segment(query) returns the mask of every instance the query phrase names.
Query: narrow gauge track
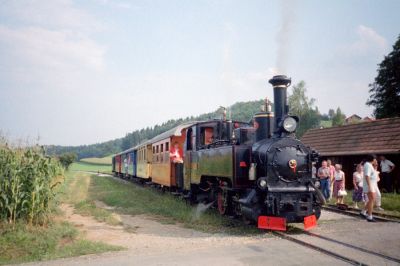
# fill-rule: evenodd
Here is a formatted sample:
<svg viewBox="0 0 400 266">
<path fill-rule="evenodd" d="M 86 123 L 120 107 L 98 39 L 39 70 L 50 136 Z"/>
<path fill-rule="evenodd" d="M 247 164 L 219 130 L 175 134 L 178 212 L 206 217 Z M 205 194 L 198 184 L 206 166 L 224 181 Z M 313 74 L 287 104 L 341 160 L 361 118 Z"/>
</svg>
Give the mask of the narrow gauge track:
<svg viewBox="0 0 400 266">
<path fill-rule="evenodd" d="M 332 251 L 332 249 L 326 249 L 311 243 L 304 240 L 299 239 L 287 233 L 281 232 L 274 232 L 272 233 L 282 238 L 301 245 L 306 247 L 320 252 L 327 255 L 341 260 L 353 265 L 369 265 L 359 260 L 337 253 Z M 329 242 L 335 244 L 358 251 L 359 251 L 368 255 L 378 257 L 386 261 L 394 262 L 395 263 L 400 264 L 400 259 L 389 256 L 370 250 L 347 243 L 328 237 L 310 232 L 304 230 L 299 228 L 295 228 L 300 230 L 302 234 L 309 236 L 313 238 L 318 238 Z"/>
<path fill-rule="evenodd" d="M 273 234 L 287 240 L 319 252 L 348 263 L 352 265 L 360 265 L 364 266 L 369 265 L 359 260 L 340 254 L 329 249 L 327 249 L 297 238 L 289 233 L 276 231 L 272 231 Z M 310 232 L 300 228 L 295 228 L 303 234 L 311 237 L 321 239 L 325 241 L 361 252 L 368 255 L 377 257 L 382 259 L 388 261 L 400 264 L 400 259 L 392 257 L 373 251 L 360 247 L 347 243 L 342 242 L 338 240 L 328 237 Z M 114 178 L 139 185 L 139 186 L 146 187 L 146 186 L 155 188 L 161 192 L 166 192 L 166 191 L 150 182 L 143 182 L 139 179 L 135 178 L 122 178 L 111 175 Z M 346 214 L 351 216 L 355 216 L 359 217 L 359 213 L 351 212 L 347 212 L 339 209 L 335 206 L 328 206 L 323 208 L 330 211 L 331 211 L 331 207 L 335 211 L 342 214 Z M 400 220 L 392 220 L 385 218 L 381 217 L 377 217 L 380 221 L 389 222 L 400 222 Z M 172 191 L 167 191 L 176 196 L 184 196 L 179 193 L 176 193 Z"/>
<path fill-rule="evenodd" d="M 359 261 L 342 255 L 334 252 L 327 249 L 322 248 L 318 246 L 296 238 L 286 233 L 280 232 L 274 232 L 272 233 L 282 238 L 295 243 L 303 246 L 320 252 L 327 255 L 346 262 L 352 265 L 368 265 Z"/>
<path fill-rule="evenodd" d="M 322 209 L 323 209 L 341 214 L 354 217 L 358 217 L 363 219 L 365 219 L 360 216 L 360 211 L 362 210 L 358 210 L 353 208 L 349 208 L 346 210 L 339 209 L 337 206 L 330 204 L 322 207 Z M 391 222 L 400 223 L 400 218 L 396 216 L 380 213 L 374 212 L 373 215 L 375 220 L 382 222 Z"/>
</svg>

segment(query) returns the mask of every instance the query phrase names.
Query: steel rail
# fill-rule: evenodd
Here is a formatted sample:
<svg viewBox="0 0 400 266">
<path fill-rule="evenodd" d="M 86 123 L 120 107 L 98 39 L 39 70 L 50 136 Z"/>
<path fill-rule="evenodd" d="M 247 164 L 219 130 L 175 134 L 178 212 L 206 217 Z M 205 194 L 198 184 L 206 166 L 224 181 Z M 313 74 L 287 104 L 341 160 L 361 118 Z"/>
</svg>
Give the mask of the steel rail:
<svg viewBox="0 0 400 266">
<path fill-rule="evenodd" d="M 348 257 L 342 255 L 331 251 L 320 247 L 309 243 L 305 241 L 300 240 L 285 233 L 275 231 L 275 232 L 272 233 L 282 238 L 301 245 L 306 247 L 317 251 L 335 258 L 346 262 L 353 265 L 360 265 L 364 266 L 369 265 L 364 263 Z"/>
<path fill-rule="evenodd" d="M 333 205 L 329 205 L 325 206 L 322 206 L 322 209 L 334 212 L 345 215 L 349 216 L 362 218 L 360 215 L 360 210 L 355 211 L 355 209 L 347 210 L 342 210 Z M 381 222 L 389 222 L 400 223 L 400 219 L 398 217 L 397 219 L 393 218 L 388 218 L 388 216 L 380 215 L 382 214 L 373 213 L 374 219 Z M 394 217 L 396 216 L 391 216 Z"/>
</svg>

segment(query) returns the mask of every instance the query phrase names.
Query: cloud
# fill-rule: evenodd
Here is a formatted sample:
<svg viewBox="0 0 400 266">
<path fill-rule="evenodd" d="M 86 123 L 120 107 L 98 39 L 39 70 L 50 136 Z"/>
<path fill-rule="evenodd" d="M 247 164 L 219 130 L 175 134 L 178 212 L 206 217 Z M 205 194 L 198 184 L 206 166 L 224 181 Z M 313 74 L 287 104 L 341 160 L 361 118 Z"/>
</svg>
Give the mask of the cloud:
<svg viewBox="0 0 400 266">
<path fill-rule="evenodd" d="M 348 46 L 349 47 L 344 48 L 344 52 L 350 55 L 362 56 L 371 54 L 372 53 L 377 53 L 382 54 L 387 48 L 387 40 L 379 34 L 373 29 L 363 25 L 358 25 L 356 32 L 359 38 Z"/>
<path fill-rule="evenodd" d="M 3 3 L 0 12 L 0 17 L 5 18 L 9 18 L 13 21 L 21 25 L 34 25 L 40 27 L 51 29 L 65 29 L 89 32 L 96 31 L 100 31 L 106 29 L 105 25 L 98 20 L 93 16 L 84 10 L 75 7 L 71 0 L 33 0 L 31 1 L 7 1 Z"/>
<path fill-rule="evenodd" d="M 130 3 L 125 1 L 120 1 L 102 0 L 96 0 L 96 2 L 100 3 L 102 5 L 113 7 L 113 8 L 126 9 L 138 8 L 138 6 L 134 6 Z"/>
<path fill-rule="evenodd" d="M 0 24 L 0 54 L 2 58 L 0 66 L 7 74 L 7 81 L 12 80 L 16 83 L 35 84 L 41 84 L 40 88 L 44 90 L 46 84 L 54 88 L 67 84 L 78 75 L 85 72 L 91 74 L 103 71 L 106 67 L 105 56 L 107 50 L 105 46 L 98 43 L 92 35 L 107 28 L 93 16 L 81 8 L 76 7 L 70 0 L 44 0 L 34 1 L 4 1 L 0 10 L 0 17 L 4 18 Z"/>
<path fill-rule="evenodd" d="M 31 67 L 67 69 L 66 68 L 82 67 L 99 71 L 103 69 L 105 65 L 104 59 L 105 47 L 98 44 L 85 35 L 78 34 L 74 31 L 54 30 L 50 30 L 39 27 L 26 27 L 15 29 L 5 26 L 0 25 L 0 44 L 7 50 L 8 56 L 12 57 L 11 62 L 7 62 L 8 65 L 12 65 L 19 61 L 25 67 L 29 66 Z"/>
</svg>

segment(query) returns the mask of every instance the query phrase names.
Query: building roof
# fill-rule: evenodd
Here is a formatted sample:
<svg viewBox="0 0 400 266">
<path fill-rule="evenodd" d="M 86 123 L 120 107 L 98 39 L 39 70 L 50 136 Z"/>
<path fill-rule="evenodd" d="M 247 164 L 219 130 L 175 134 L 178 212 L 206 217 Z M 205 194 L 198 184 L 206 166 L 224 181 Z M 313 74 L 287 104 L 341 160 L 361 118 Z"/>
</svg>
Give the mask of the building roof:
<svg viewBox="0 0 400 266">
<path fill-rule="evenodd" d="M 355 155 L 372 154 L 381 154 L 400 153 L 400 117 L 395 118 L 381 119 L 378 120 L 368 121 L 362 123 L 352 124 L 334 127 L 319 129 L 312 129 L 307 131 L 301 139 L 306 145 L 311 147 L 319 152 L 323 156 Z"/>
<path fill-rule="evenodd" d="M 363 119 L 361 117 L 355 114 L 354 114 L 350 116 L 345 119 L 347 121 L 351 119 L 355 119 L 359 120 Z"/>
</svg>

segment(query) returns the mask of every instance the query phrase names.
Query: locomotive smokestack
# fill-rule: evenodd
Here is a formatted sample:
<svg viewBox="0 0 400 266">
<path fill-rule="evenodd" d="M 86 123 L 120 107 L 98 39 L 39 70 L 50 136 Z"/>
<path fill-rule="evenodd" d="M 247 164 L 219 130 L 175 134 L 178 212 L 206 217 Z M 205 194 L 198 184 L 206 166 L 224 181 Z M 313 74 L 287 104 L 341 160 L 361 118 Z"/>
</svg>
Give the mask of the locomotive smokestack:
<svg viewBox="0 0 400 266">
<path fill-rule="evenodd" d="M 275 129 L 276 129 L 280 128 L 278 126 L 283 117 L 288 114 L 287 95 L 287 89 L 290 85 L 291 83 L 291 79 L 284 75 L 278 75 L 276 76 L 269 80 L 270 81 L 268 82 L 272 84 L 274 91 L 274 103 L 275 125 Z"/>
</svg>

